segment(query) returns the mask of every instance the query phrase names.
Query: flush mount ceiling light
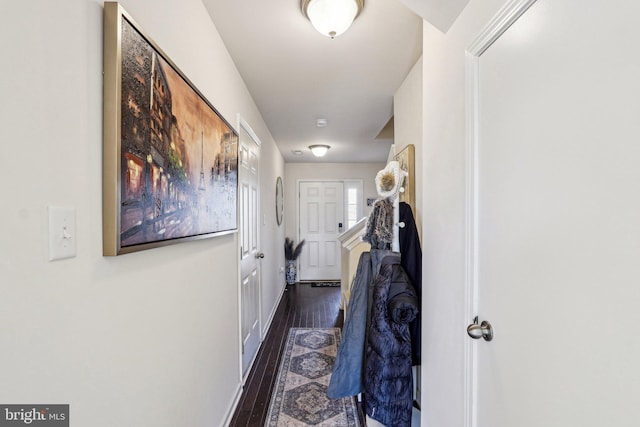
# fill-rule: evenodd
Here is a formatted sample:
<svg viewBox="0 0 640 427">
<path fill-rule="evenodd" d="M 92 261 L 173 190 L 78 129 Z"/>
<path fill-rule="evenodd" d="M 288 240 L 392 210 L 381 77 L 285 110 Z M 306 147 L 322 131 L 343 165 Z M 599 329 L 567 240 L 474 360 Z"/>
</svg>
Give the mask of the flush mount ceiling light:
<svg viewBox="0 0 640 427">
<path fill-rule="evenodd" d="M 314 156 L 318 157 L 322 157 L 326 154 L 330 147 L 329 145 L 319 144 L 308 146 Z"/>
<path fill-rule="evenodd" d="M 304 15 L 309 19 L 316 30 L 327 37 L 333 38 L 345 32 L 360 13 L 364 6 L 364 0 L 301 0 L 301 8 Z"/>
</svg>

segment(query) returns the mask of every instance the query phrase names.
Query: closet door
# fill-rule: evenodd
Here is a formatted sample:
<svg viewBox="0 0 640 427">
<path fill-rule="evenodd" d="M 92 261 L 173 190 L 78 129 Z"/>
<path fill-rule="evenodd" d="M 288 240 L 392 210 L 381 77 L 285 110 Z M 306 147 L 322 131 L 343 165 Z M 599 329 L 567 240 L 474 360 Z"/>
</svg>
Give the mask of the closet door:
<svg viewBox="0 0 640 427">
<path fill-rule="evenodd" d="M 344 231 L 344 211 L 343 182 L 339 181 L 323 182 L 301 182 L 299 187 L 300 201 L 300 240 L 305 239 L 305 245 L 301 254 L 298 277 L 301 281 L 324 280 L 340 280 L 341 272 L 339 234 Z"/>
<path fill-rule="evenodd" d="M 475 148 L 474 204 L 475 248 L 471 262 L 476 288 L 477 310 L 469 314 L 468 322 L 476 315 L 493 326 L 493 340 L 469 340 L 476 355 L 473 405 L 477 405 L 474 427 L 564 427 L 637 426 L 640 397 L 640 343 L 638 333 L 640 290 L 637 265 L 640 258 L 640 145 L 637 141 L 640 129 L 638 96 L 640 92 L 640 58 L 628 47 L 640 38 L 640 6 L 635 2 L 614 5 L 602 0 L 538 0 L 498 37 L 486 48 L 476 48 L 477 138 Z"/>
</svg>

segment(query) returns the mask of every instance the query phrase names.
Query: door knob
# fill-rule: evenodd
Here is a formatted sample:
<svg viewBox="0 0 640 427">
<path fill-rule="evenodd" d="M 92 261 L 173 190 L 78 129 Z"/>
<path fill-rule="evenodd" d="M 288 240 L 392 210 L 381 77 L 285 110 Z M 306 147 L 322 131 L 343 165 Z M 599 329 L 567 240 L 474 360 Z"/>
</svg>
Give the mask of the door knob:
<svg viewBox="0 0 640 427">
<path fill-rule="evenodd" d="M 264 258 L 265 255 L 263 254 L 265 253 L 259 252 L 256 254 L 256 258 L 260 259 Z"/>
<path fill-rule="evenodd" d="M 480 324 L 478 324 L 478 319 L 477 315 L 474 319 L 474 323 L 469 325 L 467 328 L 467 332 L 470 337 L 474 339 L 478 339 L 482 338 L 486 341 L 491 341 L 493 338 L 493 330 L 491 325 L 488 321 L 484 321 Z"/>
</svg>

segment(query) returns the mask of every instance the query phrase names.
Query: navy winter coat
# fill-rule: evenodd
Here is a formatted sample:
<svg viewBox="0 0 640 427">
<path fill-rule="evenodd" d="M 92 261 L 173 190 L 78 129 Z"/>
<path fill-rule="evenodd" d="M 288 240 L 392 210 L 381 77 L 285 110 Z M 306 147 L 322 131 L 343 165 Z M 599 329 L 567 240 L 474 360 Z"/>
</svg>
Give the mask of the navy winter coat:
<svg viewBox="0 0 640 427">
<path fill-rule="evenodd" d="M 379 270 L 374 279 L 374 285 L 371 300 L 371 323 L 369 328 L 365 358 L 365 409 L 368 416 L 390 427 L 407 427 L 411 425 L 413 381 L 412 374 L 411 341 L 409 329 L 409 323 L 414 320 L 418 312 L 418 303 L 415 291 L 400 262 L 400 253 L 387 253 L 381 261 Z"/>
</svg>

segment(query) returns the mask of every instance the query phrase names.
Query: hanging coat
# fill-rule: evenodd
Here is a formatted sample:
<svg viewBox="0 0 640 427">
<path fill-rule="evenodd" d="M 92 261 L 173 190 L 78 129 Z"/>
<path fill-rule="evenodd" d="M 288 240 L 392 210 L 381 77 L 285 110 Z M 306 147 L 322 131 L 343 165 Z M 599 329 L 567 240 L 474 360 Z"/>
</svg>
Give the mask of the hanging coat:
<svg viewBox="0 0 640 427">
<path fill-rule="evenodd" d="M 355 276 L 351 288 L 351 294 L 342 331 L 342 340 L 338 349 L 327 393 L 330 398 L 336 399 L 348 396 L 353 396 L 364 392 L 365 348 L 367 341 L 370 325 L 374 279 L 380 268 L 381 261 L 385 256 L 394 253 L 389 250 L 373 250 L 369 252 L 363 252 L 360 256 Z"/>
<path fill-rule="evenodd" d="M 365 357 L 365 409 L 368 416 L 390 427 L 410 427 L 411 421 L 413 398 L 413 386 L 409 324 L 415 318 L 418 311 L 416 294 L 407 275 L 400 264 L 400 253 L 391 253 L 382 258 L 379 271 L 374 280 L 371 311 L 371 320 Z"/>
<path fill-rule="evenodd" d="M 418 313 L 416 317 L 409 325 L 411 337 L 412 355 L 412 365 L 421 365 L 421 312 L 422 290 L 422 254 L 419 236 L 412 210 L 410 205 L 405 202 L 399 202 L 399 218 L 400 222 L 404 222 L 405 226 L 399 229 L 399 245 L 401 256 L 401 264 L 408 276 L 415 290 L 418 303 Z"/>
<path fill-rule="evenodd" d="M 347 309 L 345 321 L 342 330 L 342 340 L 338 348 L 334 365 L 327 392 L 328 397 L 335 399 L 357 395 L 363 391 L 364 362 L 364 353 L 369 312 L 369 286 L 372 281 L 372 267 L 371 256 L 369 252 L 363 252 L 360 256 L 355 276 L 351 288 L 351 293 Z"/>
</svg>

